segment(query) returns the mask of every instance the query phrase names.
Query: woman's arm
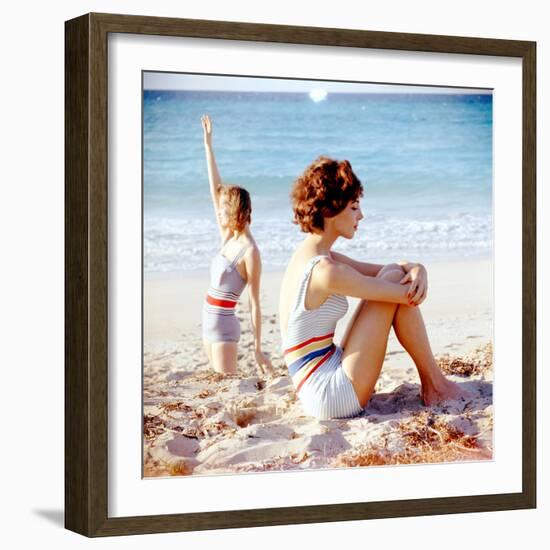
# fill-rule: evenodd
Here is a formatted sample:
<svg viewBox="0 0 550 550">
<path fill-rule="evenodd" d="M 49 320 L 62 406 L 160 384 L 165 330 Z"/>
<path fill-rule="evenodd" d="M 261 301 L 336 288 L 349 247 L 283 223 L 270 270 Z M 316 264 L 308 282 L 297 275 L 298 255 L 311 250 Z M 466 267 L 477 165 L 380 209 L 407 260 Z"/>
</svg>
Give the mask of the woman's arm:
<svg viewBox="0 0 550 550">
<path fill-rule="evenodd" d="M 400 282 L 400 284 L 404 284 L 410 282 L 408 294 L 416 303 L 421 303 L 426 298 L 428 285 L 427 272 L 425 266 L 419 263 L 412 263 L 405 261 L 401 261 L 397 263 L 405 270 L 405 275 Z"/>
<path fill-rule="evenodd" d="M 209 116 L 204 115 L 201 119 L 203 130 L 204 143 L 207 166 L 209 180 L 210 190 L 215 212 L 216 220 L 222 240 L 223 242 L 225 239 L 225 233 L 219 223 L 219 205 L 220 193 L 222 186 L 221 178 L 216 163 L 212 145 L 212 124 Z"/>
<path fill-rule="evenodd" d="M 418 263 L 412 263 L 405 260 L 403 260 L 396 263 L 401 266 L 407 274 L 413 267 L 420 266 L 425 268 L 422 264 Z"/>
<path fill-rule="evenodd" d="M 375 277 L 378 273 L 384 266 L 383 264 L 373 264 L 354 260 L 343 254 L 337 252 L 331 251 L 330 253 L 333 259 L 350 266 L 360 273 L 367 276 Z"/>
<path fill-rule="evenodd" d="M 272 372 L 273 370 L 270 360 L 263 354 L 261 344 L 261 319 L 260 296 L 261 262 L 260 254 L 257 248 L 253 247 L 250 254 L 245 254 L 245 262 L 247 273 L 249 293 L 249 306 L 254 337 L 254 346 L 256 361 L 262 372 Z"/>
<path fill-rule="evenodd" d="M 401 284 L 391 282 L 383 279 L 365 275 L 347 264 L 329 259 L 323 260 L 318 263 L 318 268 L 313 271 L 312 284 L 320 293 L 323 289 L 326 295 L 337 294 L 375 301 L 412 305 L 407 296 L 409 288 Z"/>
<path fill-rule="evenodd" d="M 399 284 L 403 284 L 410 282 L 407 295 L 412 301 L 418 305 L 423 302 L 427 294 L 427 270 L 421 263 L 411 263 L 407 261 L 400 261 L 389 265 L 403 270 L 405 274 Z M 340 253 L 331 251 L 332 258 L 351 267 L 363 275 L 372 277 L 376 277 L 381 269 L 386 266 L 379 264 L 373 264 L 354 260 Z"/>
</svg>

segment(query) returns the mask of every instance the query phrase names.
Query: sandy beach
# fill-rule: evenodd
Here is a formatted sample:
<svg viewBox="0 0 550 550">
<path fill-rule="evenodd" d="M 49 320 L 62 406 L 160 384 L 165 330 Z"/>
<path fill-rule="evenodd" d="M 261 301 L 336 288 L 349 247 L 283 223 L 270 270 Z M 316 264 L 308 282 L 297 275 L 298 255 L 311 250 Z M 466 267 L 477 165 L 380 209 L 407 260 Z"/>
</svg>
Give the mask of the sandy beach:
<svg viewBox="0 0 550 550">
<path fill-rule="evenodd" d="M 277 310 L 281 273 L 265 272 L 262 277 L 263 348 L 273 362 L 275 374 L 266 378 L 255 366 L 246 288 L 237 310 L 241 323 L 241 334 L 238 376 L 223 376 L 210 369 L 202 346 L 201 333 L 201 309 L 208 283 L 205 276 L 174 275 L 145 275 L 144 287 L 144 476 L 191 475 L 429 462 L 483 460 L 492 459 L 492 406 L 493 274 L 491 260 L 468 261 L 427 264 L 429 285 L 428 297 L 421 308 L 434 354 L 442 370 L 472 393 L 472 399 L 428 408 L 421 403 L 419 379 L 413 362 L 391 331 L 385 362 L 374 395 L 361 415 L 353 419 L 320 421 L 306 415 L 296 397 L 282 358 Z M 337 326 L 335 342 L 339 341 L 358 301 L 351 298 L 349 312 Z"/>
</svg>

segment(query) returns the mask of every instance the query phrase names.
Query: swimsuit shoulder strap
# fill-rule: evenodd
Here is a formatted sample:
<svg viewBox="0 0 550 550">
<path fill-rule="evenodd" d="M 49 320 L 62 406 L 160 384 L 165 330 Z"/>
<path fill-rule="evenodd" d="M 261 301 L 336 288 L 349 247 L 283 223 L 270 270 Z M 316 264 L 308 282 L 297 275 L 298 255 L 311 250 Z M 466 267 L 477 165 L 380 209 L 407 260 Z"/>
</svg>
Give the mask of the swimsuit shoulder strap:
<svg viewBox="0 0 550 550">
<path fill-rule="evenodd" d="M 299 309 L 303 311 L 305 310 L 305 298 L 308 286 L 312 271 L 315 265 L 323 258 L 329 257 L 326 255 L 318 255 L 311 258 L 307 262 L 303 272 L 302 278 L 299 285 L 298 292 L 293 309 L 293 311 Z"/>
<path fill-rule="evenodd" d="M 239 250 L 239 251 L 233 260 L 232 259 L 231 266 L 234 267 L 235 267 L 237 263 L 242 257 L 250 245 L 246 244 Z"/>
</svg>

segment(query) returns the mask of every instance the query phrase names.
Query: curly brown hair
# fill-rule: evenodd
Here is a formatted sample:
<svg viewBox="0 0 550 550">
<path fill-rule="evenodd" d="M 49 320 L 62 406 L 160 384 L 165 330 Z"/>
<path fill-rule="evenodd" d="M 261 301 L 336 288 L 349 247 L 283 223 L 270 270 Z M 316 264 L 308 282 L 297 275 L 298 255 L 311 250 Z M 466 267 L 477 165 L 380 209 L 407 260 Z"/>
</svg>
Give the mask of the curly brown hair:
<svg viewBox="0 0 550 550">
<path fill-rule="evenodd" d="M 250 195 L 248 191 L 241 187 L 236 185 L 223 185 L 220 190 L 220 197 L 224 196 L 227 201 L 230 220 L 231 218 L 231 229 L 240 233 L 244 230 L 245 226 L 251 222 L 251 211 L 252 211 Z"/>
<path fill-rule="evenodd" d="M 294 213 L 293 223 L 300 225 L 302 232 L 312 233 L 315 229 L 324 230 L 324 218 L 329 218 L 337 215 L 351 202 L 356 200 L 363 195 L 363 186 L 353 171 L 348 160 L 339 161 L 323 156 L 319 156 L 294 183 L 291 193 L 292 206 Z"/>
</svg>

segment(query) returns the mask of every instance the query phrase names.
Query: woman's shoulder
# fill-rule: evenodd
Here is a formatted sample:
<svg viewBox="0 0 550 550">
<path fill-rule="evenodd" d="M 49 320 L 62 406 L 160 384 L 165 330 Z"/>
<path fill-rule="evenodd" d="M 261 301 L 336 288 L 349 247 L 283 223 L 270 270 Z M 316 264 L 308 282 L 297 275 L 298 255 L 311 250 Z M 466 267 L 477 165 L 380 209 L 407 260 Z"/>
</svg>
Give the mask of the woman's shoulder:
<svg viewBox="0 0 550 550">
<path fill-rule="evenodd" d="M 323 254 L 312 257 L 310 261 L 313 264 L 311 268 L 311 276 L 312 286 L 321 289 L 329 288 L 332 280 L 339 277 L 341 274 L 341 270 L 346 267 L 336 259 L 328 255 Z"/>
<path fill-rule="evenodd" d="M 332 269 L 340 263 L 334 258 L 330 255 L 324 254 L 317 254 L 310 257 L 306 264 L 306 266 L 313 263 L 312 269 L 314 269 L 318 272 L 324 271 Z"/>
<path fill-rule="evenodd" d="M 245 255 L 248 255 L 252 257 L 259 257 L 260 253 L 260 250 L 258 245 L 254 239 L 250 237 L 243 241 L 243 247 Z"/>
<path fill-rule="evenodd" d="M 260 250 L 255 240 L 253 239 L 247 239 L 243 244 L 243 255 L 242 253 L 243 260 L 248 269 L 254 270 L 258 268 L 261 264 L 261 255 Z"/>
<path fill-rule="evenodd" d="M 310 253 L 296 254 L 290 259 L 285 272 L 285 279 L 291 281 L 299 280 L 308 275 L 315 273 L 315 277 L 317 277 L 319 273 L 323 273 L 332 266 L 336 264 L 336 261 L 329 256 L 322 254 L 314 254 Z"/>
</svg>

